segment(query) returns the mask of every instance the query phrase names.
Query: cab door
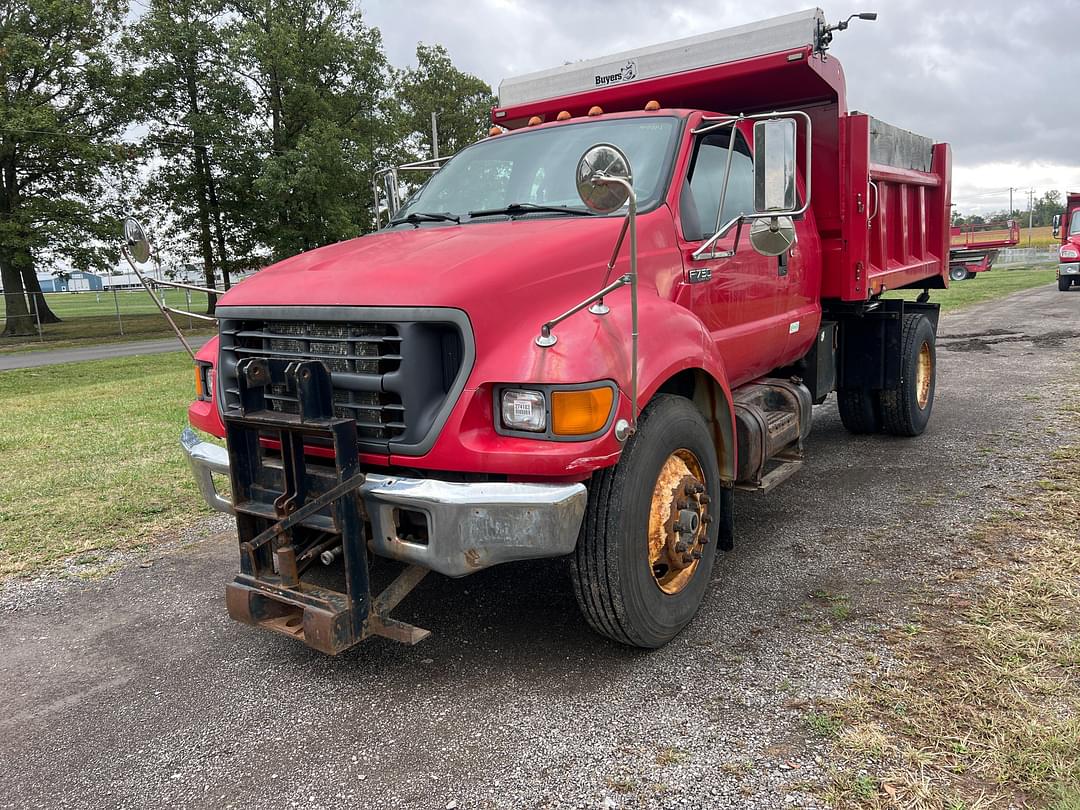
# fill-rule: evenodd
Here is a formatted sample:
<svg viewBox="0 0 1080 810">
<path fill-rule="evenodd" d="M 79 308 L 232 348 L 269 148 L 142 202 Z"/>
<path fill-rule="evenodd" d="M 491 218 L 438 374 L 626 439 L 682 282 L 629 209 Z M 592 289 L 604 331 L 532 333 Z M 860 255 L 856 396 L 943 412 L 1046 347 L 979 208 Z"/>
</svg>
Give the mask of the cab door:
<svg viewBox="0 0 1080 810">
<path fill-rule="evenodd" d="M 786 298 L 789 292 L 788 265 L 777 258 L 760 256 L 749 243 L 749 224 L 744 224 L 736 246 L 736 228 L 714 245 L 716 254 L 734 254 L 723 258 L 694 259 L 692 255 L 717 230 L 717 222 L 726 223 L 738 214 L 754 211 L 754 172 L 750 148 L 743 130 L 737 131 L 731 156 L 730 176 L 722 216 L 718 215 L 732 129 L 727 127 L 697 136 L 680 189 L 676 216 L 686 279 L 692 290 L 692 308 L 705 325 L 724 359 L 732 386 L 751 380 L 778 366 L 786 354 L 789 325 L 781 313 L 788 310 Z"/>
</svg>

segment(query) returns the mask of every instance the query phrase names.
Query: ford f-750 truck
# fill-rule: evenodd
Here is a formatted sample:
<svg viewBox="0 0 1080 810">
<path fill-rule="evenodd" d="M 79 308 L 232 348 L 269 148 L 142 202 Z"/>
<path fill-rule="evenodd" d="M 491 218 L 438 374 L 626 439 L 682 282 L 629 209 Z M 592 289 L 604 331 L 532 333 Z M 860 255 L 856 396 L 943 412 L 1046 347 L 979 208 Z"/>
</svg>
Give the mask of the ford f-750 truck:
<svg viewBox="0 0 1080 810">
<path fill-rule="evenodd" d="M 198 397 L 189 410 L 191 426 L 226 442 L 227 450 L 187 429 L 182 442 L 208 503 L 236 514 L 241 570 L 226 589 L 229 615 L 334 654 L 374 634 L 414 643 L 428 633 L 388 615 L 427 572 L 459 577 L 507 561 L 566 556 L 580 610 L 598 634 L 647 649 L 670 641 L 695 616 L 719 553 L 733 549 L 735 491 L 767 492 L 799 469 L 814 407 L 835 392 L 842 422 L 852 433 L 918 436 L 928 425 L 935 393 L 937 308 L 928 296 L 949 283 L 950 147 L 848 110 L 843 70 L 826 49 L 836 29 L 816 10 L 505 80 L 488 137 L 444 161 L 402 205 L 396 169 L 383 174 L 382 225 L 376 233 L 286 259 L 236 286 L 219 300 L 219 334 L 197 354 Z M 914 302 L 884 297 L 886 290 L 921 290 Z M 215 490 L 214 473 L 229 477 L 230 497 Z"/>
<path fill-rule="evenodd" d="M 1057 274 L 1059 291 L 1067 291 L 1072 285 L 1080 285 L 1080 192 L 1069 192 L 1066 196 L 1065 214 L 1055 216 L 1053 226 L 1053 235 L 1061 239 L 1059 250 L 1059 262 Z"/>
</svg>

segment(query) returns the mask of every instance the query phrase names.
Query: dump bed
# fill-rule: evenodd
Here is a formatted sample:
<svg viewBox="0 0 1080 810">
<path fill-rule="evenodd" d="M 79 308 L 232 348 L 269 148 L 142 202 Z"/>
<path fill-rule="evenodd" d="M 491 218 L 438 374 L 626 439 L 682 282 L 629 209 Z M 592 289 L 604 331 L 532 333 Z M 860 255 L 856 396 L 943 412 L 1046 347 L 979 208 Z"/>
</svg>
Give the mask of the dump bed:
<svg viewBox="0 0 1080 810">
<path fill-rule="evenodd" d="M 500 105 L 492 111 L 492 122 L 511 129 L 525 126 L 532 117 L 553 122 L 562 110 L 581 117 L 595 104 L 608 113 L 643 109 L 646 103 L 656 99 L 664 109 L 693 109 L 730 114 L 804 110 L 812 120 L 812 220 L 821 236 L 823 251 L 821 298 L 860 302 L 889 288 L 948 286 L 951 157 L 949 147 L 847 109 L 845 77 L 839 61 L 824 52 L 828 42 L 822 11 L 814 9 L 761 22 L 577 63 L 506 80 L 500 84 Z"/>
</svg>

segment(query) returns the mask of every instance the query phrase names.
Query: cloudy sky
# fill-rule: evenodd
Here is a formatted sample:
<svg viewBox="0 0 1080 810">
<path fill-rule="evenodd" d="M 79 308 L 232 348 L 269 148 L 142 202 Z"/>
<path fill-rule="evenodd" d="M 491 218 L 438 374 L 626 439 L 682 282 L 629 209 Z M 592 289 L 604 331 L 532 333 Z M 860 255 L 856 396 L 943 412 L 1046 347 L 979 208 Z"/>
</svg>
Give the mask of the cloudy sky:
<svg viewBox="0 0 1080 810">
<path fill-rule="evenodd" d="M 854 21 L 848 30 L 837 34 L 830 52 L 842 61 L 847 77 L 849 107 L 869 112 L 890 123 L 951 143 L 954 151 L 954 200 L 963 214 L 1007 209 L 1012 185 L 1017 208 L 1026 209 L 1027 190 L 1080 190 L 1080 111 L 1076 99 L 1080 85 L 1080 0 L 1032 3 L 997 0 L 862 0 L 824 7 L 829 22 L 857 11 L 877 11 L 877 22 Z M 398 67 L 413 63 L 416 42 L 444 44 L 457 66 L 488 81 L 496 91 L 501 78 L 664 41 L 703 33 L 807 8 L 807 2 L 736 3 L 719 0 L 466 0 L 362 0 L 367 21 L 381 30 L 389 59 Z"/>
</svg>

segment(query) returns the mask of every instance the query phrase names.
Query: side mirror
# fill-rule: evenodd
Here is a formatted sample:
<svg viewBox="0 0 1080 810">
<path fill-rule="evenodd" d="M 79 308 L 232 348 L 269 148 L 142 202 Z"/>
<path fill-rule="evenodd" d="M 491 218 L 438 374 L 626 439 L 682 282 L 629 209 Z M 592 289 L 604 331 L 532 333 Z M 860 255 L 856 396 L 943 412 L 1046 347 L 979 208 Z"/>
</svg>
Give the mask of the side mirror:
<svg viewBox="0 0 1080 810">
<path fill-rule="evenodd" d="M 775 118 L 758 121 L 754 124 L 755 209 L 757 213 L 771 213 L 780 214 L 791 213 L 797 211 L 796 188 L 796 121 L 790 118 Z"/>
<path fill-rule="evenodd" d="M 1061 215 L 1054 215 L 1052 222 L 1052 236 L 1056 238 L 1060 233 L 1060 229 Z"/>
<path fill-rule="evenodd" d="M 591 210 L 601 214 L 609 214 L 621 208 L 629 197 L 632 184 L 632 175 L 629 160 L 619 148 L 610 144 L 601 143 L 591 147 L 582 155 L 577 166 L 575 177 L 576 186 L 580 199 Z M 611 180 L 621 180 L 625 182 L 608 182 Z"/>
<path fill-rule="evenodd" d="M 150 259 L 151 246 L 143 228 L 139 222 L 133 218 L 127 217 L 123 225 L 123 239 L 133 261 L 140 264 L 146 263 Z"/>
</svg>

